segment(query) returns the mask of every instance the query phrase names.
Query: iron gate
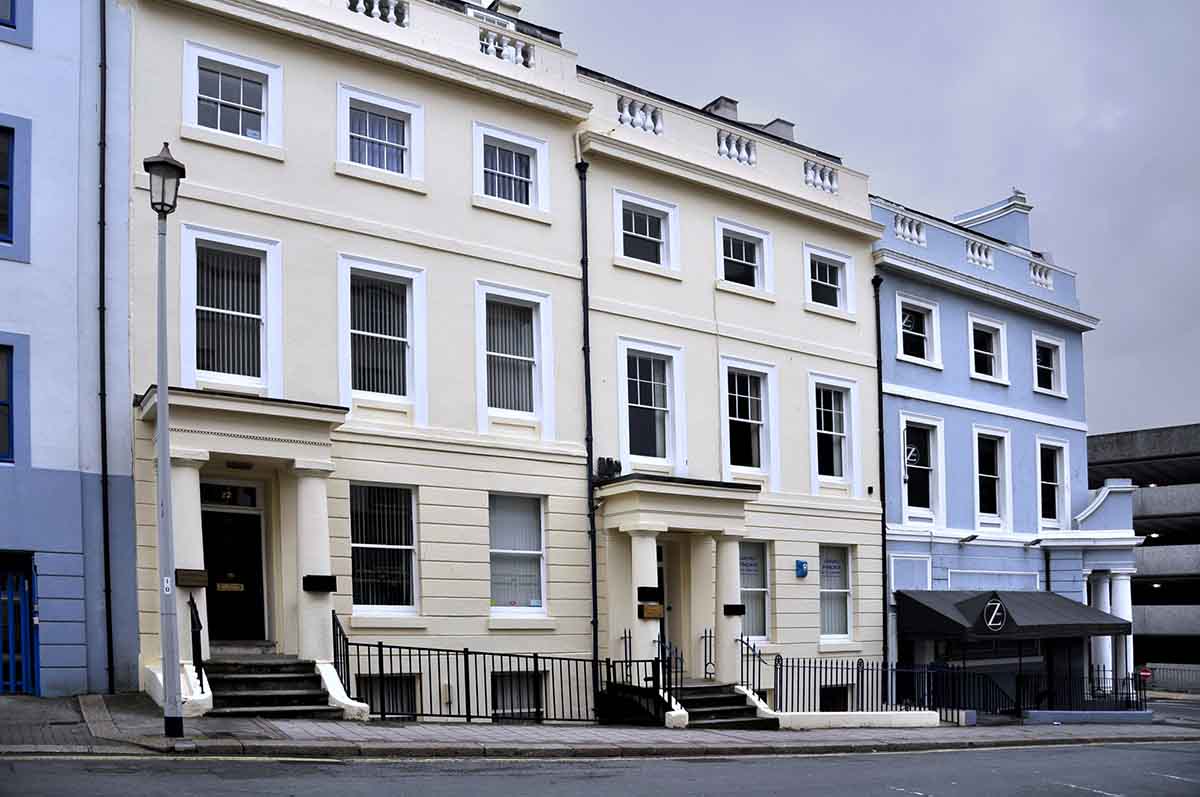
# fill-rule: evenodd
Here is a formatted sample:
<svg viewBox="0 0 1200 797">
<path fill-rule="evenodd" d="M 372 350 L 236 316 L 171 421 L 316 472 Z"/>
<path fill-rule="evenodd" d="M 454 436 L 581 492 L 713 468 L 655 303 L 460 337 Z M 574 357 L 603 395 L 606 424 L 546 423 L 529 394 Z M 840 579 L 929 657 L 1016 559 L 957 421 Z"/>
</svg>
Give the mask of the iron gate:
<svg viewBox="0 0 1200 797">
<path fill-rule="evenodd" d="M 40 673 L 38 650 L 38 630 L 36 572 L 30 562 L 13 561 L 0 558 L 0 694 L 27 694 L 36 695 L 40 693 Z"/>
</svg>

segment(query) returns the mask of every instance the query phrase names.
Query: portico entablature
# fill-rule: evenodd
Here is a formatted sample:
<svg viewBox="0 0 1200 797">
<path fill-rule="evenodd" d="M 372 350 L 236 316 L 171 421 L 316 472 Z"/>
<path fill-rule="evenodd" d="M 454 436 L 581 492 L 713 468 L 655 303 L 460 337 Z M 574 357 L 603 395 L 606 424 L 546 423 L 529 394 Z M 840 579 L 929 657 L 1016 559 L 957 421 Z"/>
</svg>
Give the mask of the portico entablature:
<svg viewBox="0 0 1200 797">
<path fill-rule="evenodd" d="M 602 501 L 603 523 L 605 528 L 636 533 L 640 531 L 664 533 L 670 531 L 703 532 L 722 535 L 744 529 L 746 525 L 746 505 L 758 498 L 760 487 L 753 485 L 632 474 L 600 485 L 595 495 Z"/>
<path fill-rule="evenodd" d="M 230 393 L 172 387 L 170 391 L 172 451 L 192 451 L 302 463 L 315 462 L 327 463 L 332 460 L 331 431 L 344 422 L 347 412 L 345 407 L 264 398 Z M 140 398 L 136 408 L 138 420 L 153 423 L 156 417 L 157 391 L 153 386 Z"/>
</svg>

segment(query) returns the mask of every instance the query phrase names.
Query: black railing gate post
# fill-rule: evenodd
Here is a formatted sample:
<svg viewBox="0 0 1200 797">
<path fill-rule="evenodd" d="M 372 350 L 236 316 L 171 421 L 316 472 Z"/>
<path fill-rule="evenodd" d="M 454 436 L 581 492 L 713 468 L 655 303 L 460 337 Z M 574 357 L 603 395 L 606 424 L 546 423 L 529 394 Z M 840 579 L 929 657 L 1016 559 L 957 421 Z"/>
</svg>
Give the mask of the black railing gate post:
<svg viewBox="0 0 1200 797">
<path fill-rule="evenodd" d="M 533 689 L 535 701 L 535 718 L 537 723 L 542 723 L 544 719 L 543 714 L 542 684 L 541 677 L 541 671 L 539 661 L 539 653 L 533 652 Z"/>
<path fill-rule="evenodd" d="M 387 720 L 386 710 L 386 702 L 384 698 L 385 693 L 384 686 L 384 646 L 382 641 L 378 641 L 377 648 L 379 673 L 377 679 L 375 693 L 379 699 L 380 713 L 380 720 Z"/>
<path fill-rule="evenodd" d="M 463 656 L 463 665 L 462 670 L 463 674 L 464 694 L 463 700 L 465 713 L 465 719 L 468 724 L 472 721 L 472 687 L 470 665 L 470 653 L 469 648 L 464 648 L 462 652 Z"/>
</svg>

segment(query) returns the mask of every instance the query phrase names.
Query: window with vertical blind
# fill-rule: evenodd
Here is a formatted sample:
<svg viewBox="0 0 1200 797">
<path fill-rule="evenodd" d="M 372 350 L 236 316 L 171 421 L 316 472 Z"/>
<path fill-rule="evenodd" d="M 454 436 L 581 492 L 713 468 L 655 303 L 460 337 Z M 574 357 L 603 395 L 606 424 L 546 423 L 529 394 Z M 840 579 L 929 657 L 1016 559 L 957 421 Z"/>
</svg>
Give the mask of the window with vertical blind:
<svg viewBox="0 0 1200 797">
<path fill-rule="evenodd" d="M 484 141 L 483 152 L 483 186 L 485 195 L 525 205 L 534 204 L 535 181 L 533 171 L 536 157 L 533 151 L 515 144 L 487 137 Z"/>
<path fill-rule="evenodd" d="M 537 412 L 536 378 L 535 311 L 532 306 L 504 301 L 495 297 L 488 297 L 486 304 L 487 407 L 526 413 Z"/>
<path fill-rule="evenodd" d="M 770 584 L 768 550 L 767 542 L 743 541 L 739 544 L 740 566 L 740 589 L 741 601 L 746 609 L 743 621 L 743 632 L 747 637 L 768 638 L 769 588 Z"/>
<path fill-rule="evenodd" d="M 540 498 L 532 497 L 492 494 L 489 499 L 490 560 L 491 576 L 491 605 L 494 613 L 545 613 L 542 591 L 543 579 L 543 546 L 542 503 Z"/>
<path fill-rule="evenodd" d="M 848 637 L 851 631 L 850 616 L 851 607 L 850 548 L 842 546 L 819 546 L 820 564 L 820 595 L 821 637 Z"/>
<path fill-rule="evenodd" d="M 408 287 L 404 281 L 352 271 L 350 288 L 351 308 L 350 328 L 351 352 L 351 377 L 353 390 L 393 396 L 406 396 L 408 391 L 409 353 Z"/>
<path fill-rule="evenodd" d="M 248 253 L 199 243 L 196 254 L 196 336 L 196 370 L 256 379 L 262 378 L 263 340 L 263 299 L 262 282 L 263 256 L 258 253 Z"/>
<path fill-rule="evenodd" d="M 378 485 L 352 484 L 350 492 L 352 579 L 353 604 L 357 607 L 411 609 L 415 607 L 416 581 L 415 543 L 412 490 L 401 487 Z"/>
</svg>

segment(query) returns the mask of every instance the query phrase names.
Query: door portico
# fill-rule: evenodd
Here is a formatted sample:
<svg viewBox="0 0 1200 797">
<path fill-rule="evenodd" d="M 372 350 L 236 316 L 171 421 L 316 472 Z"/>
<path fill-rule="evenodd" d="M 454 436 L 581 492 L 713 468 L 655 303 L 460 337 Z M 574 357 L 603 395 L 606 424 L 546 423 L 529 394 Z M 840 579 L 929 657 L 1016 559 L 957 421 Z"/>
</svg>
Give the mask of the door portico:
<svg viewBox="0 0 1200 797">
<path fill-rule="evenodd" d="M 621 651 L 624 631 L 630 631 L 633 659 L 653 658 L 661 629 L 657 612 L 638 607 L 672 605 L 668 621 L 668 640 L 684 655 L 686 674 L 697 678 L 705 676 L 703 634 L 711 629 L 714 635 L 713 658 L 718 681 L 737 681 L 739 664 L 737 640 L 741 635 L 744 609 L 740 597 L 739 545 L 745 534 L 746 504 L 759 496 L 758 485 L 632 474 L 598 486 L 607 538 L 607 574 L 609 617 L 609 651 Z M 663 545 L 667 593 L 655 595 L 659 582 L 658 546 Z"/>
</svg>

